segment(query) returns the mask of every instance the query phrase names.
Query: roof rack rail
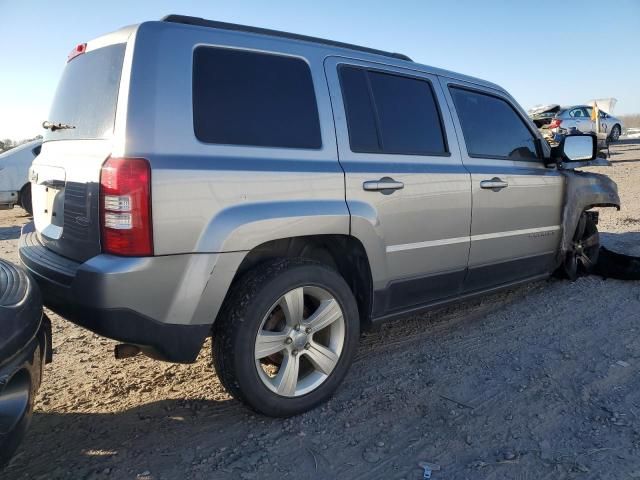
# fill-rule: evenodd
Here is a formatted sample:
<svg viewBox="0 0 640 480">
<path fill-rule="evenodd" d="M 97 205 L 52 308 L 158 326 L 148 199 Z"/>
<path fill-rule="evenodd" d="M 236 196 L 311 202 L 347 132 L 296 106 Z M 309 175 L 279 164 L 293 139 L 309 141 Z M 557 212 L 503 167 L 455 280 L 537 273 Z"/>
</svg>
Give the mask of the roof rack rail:
<svg viewBox="0 0 640 480">
<path fill-rule="evenodd" d="M 262 28 L 204 19 L 196 17 L 171 14 L 162 18 L 161 21 L 228 30 L 253 33 L 316 43 L 342 48 L 360 51 L 390 57 L 407 61 L 413 61 L 410 57 L 400 53 L 394 53 L 361 46 L 325 39 L 298 34 Z"/>
</svg>

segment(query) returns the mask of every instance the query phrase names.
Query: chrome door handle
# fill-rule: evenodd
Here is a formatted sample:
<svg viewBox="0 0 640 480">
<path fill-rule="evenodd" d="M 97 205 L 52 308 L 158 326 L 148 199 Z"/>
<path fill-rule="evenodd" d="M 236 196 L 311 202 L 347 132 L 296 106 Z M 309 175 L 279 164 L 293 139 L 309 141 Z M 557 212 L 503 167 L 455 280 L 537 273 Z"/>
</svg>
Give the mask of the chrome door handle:
<svg viewBox="0 0 640 480">
<path fill-rule="evenodd" d="M 508 187 L 508 182 L 504 181 L 497 177 L 495 177 L 490 180 L 484 180 L 480 182 L 480 187 L 483 189 L 490 189 L 494 191 L 498 191 L 504 188 Z"/>
<path fill-rule="evenodd" d="M 402 182 L 396 181 L 389 177 L 384 177 L 379 180 L 369 181 L 365 181 L 363 184 L 363 189 L 366 191 L 378 191 L 384 194 L 389 194 L 396 190 L 403 189 L 405 184 Z"/>
</svg>

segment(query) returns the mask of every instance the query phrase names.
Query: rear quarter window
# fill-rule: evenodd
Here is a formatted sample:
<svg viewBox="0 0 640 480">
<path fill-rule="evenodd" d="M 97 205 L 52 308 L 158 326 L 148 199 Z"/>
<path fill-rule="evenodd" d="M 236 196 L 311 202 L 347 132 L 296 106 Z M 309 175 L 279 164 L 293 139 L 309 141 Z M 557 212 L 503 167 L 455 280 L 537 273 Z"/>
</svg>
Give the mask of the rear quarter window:
<svg viewBox="0 0 640 480">
<path fill-rule="evenodd" d="M 318 112 L 311 74 L 308 64 L 303 59 L 279 55 L 212 47 L 197 47 L 194 53 L 193 80 L 193 119 L 196 138 L 204 143 L 302 149 L 319 149 L 322 145 Z"/>
</svg>

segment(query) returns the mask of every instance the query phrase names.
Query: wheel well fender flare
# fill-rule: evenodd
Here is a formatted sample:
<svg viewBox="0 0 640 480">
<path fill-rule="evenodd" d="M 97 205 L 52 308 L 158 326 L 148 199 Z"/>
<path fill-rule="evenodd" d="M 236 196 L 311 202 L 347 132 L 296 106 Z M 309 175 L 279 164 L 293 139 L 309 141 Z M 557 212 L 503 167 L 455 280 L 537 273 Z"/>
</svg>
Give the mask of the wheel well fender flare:
<svg viewBox="0 0 640 480">
<path fill-rule="evenodd" d="M 344 200 L 294 200 L 291 201 L 257 202 L 238 205 L 222 210 L 214 217 L 203 230 L 197 243 L 196 252 L 216 252 L 249 251 L 263 243 L 281 238 L 326 234 L 349 234 L 349 211 Z"/>
<path fill-rule="evenodd" d="M 579 220 L 583 212 L 595 207 L 614 207 L 619 210 L 621 205 L 616 183 L 604 174 L 571 170 L 562 170 L 561 174 L 565 177 L 565 194 L 562 212 L 562 236 L 558 256 L 558 262 L 562 261 L 570 245 Z"/>
</svg>

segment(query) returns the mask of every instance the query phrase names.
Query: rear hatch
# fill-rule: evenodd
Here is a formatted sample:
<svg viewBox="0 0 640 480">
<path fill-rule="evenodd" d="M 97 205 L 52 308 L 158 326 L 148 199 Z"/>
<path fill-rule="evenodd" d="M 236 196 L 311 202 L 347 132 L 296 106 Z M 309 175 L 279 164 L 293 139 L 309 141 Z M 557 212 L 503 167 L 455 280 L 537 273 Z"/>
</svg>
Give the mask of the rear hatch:
<svg viewBox="0 0 640 480">
<path fill-rule="evenodd" d="M 65 257 L 79 261 L 84 261 L 100 253 L 99 187 L 101 166 L 111 153 L 118 95 L 123 66 L 126 43 L 105 44 L 97 41 L 98 48 L 88 44 L 83 52 L 68 61 L 57 89 L 49 116 L 47 120 L 56 125 L 63 124 L 62 128 L 45 130 L 41 153 L 34 162 L 30 174 L 34 221 L 40 242 L 51 250 Z"/>
</svg>

